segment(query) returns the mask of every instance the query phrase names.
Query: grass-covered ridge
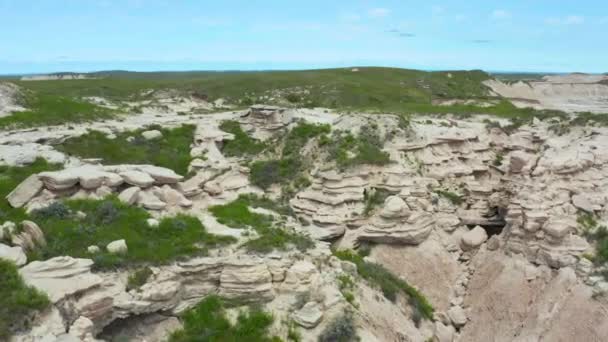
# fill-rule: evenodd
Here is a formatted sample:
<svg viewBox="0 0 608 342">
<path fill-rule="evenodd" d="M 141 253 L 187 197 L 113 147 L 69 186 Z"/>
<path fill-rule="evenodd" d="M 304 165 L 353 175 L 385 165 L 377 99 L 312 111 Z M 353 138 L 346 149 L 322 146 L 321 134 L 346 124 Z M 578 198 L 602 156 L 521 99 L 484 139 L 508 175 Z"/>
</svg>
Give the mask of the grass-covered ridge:
<svg viewBox="0 0 608 342">
<path fill-rule="evenodd" d="M 219 222 L 233 228 L 243 229 L 250 227 L 256 231 L 259 237 L 249 240 L 245 245 L 248 250 L 261 253 L 268 253 L 274 250 L 285 250 L 292 246 L 301 251 L 314 247 L 314 242 L 308 237 L 289 231 L 285 228 L 277 224 L 272 216 L 260 214 L 251 211 L 248 207 L 264 207 L 271 210 L 279 206 L 267 206 L 268 200 L 261 200 L 251 195 L 240 195 L 238 199 L 227 204 L 214 206 L 209 209 Z"/>
<path fill-rule="evenodd" d="M 158 227 L 150 227 L 147 223 L 149 215 L 144 209 L 125 205 L 113 197 L 102 201 L 88 200 L 70 200 L 54 205 L 54 210 L 47 210 L 31 213 L 45 234 L 48 245 L 30 254 L 30 259 L 46 259 L 63 255 L 93 259 L 97 268 L 111 268 L 145 264 L 162 264 L 178 259 L 206 254 L 208 250 L 235 241 L 229 237 L 221 237 L 207 233 L 203 225 L 197 218 L 185 215 L 163 218 Z M 125 238 L 129 251 L 123 255 L 109 254 L 105 248 L 108 243 Z M 94 244 L 101 248 L 100 252 L 92 255 L 86 249 Z M 80 211 L 86 214 L 86 218 L 80 218 L 75 214 Z"/>
<path fill-rule="evenodd" d="M 190 147 L 194 139 L 195 125 L 185 125 L 171 129 L 153 126 L 130 132 L 117 133 L 115 139 L 109 139 L 105 133 L 93 131 L 81 136 L 68 139 L 62 144 L 55 147 L 65 153 L 83 158 L 102 158 L 104 164 L 149 164 L 169 168 L 183 175 L 187 174 L 189 164 L 191 160 Z M 157 129 L 164 135 L 160 138 L 147 141 L 141 134 L 144 130 Z"/>
<path fill-rule="evenodd" d="M 488 89 L 481 83 L 491 77 L 483 71 L 471 71 L 429 72 L 396 68 L 360 67 L 356 73 L 350 68 L 292 71 L 234 72 L 187 72 L 141 73 L 120 72 L 92 74 L 98 79 L 61 81 L 14 82 L 20 86 L 42 94 L 80 98 L 90 96 L 97 96 L 115 100 L 145 100 L 149 90 L 175 89 L 185 94 L 197 93 L 206 95 L 210 100 L 225 98 L 234 103 L 243 102 L 247 104 L 258 102 L 261 97 L 277 91 L 281 93 L 280 99 L 288 102 L 321 107 L 396 110 L 404 103 L 431 103 L 432 99 L 451 98 L 476 98 L 488 96 Z"/>
<path fill-rule="evenodd" d="M 96 121 L 113 118 L 116 114 L 109 109 L 97 106 L 88 102 L 61 95 L 39 94 L 28 94 L 24 98 L 23 105 L 26 110 L 12 113 L 10 116 L 0 118 L 0 129 L 18 128 L 39 126 L 69 124 L 91 121 Z"/>
<path fill-rule="evenodd" d="M 335 251 L 334 254 L 342 260 L 353 262 L 357 267 L 358 274 L 371 284 L 380 288 L 386 298 L 394 302 L 397 298 L 398 294 L 402 293 L 408 296 L 408 301 L 412 307 L 414 315 L 414 322 L 418 322 L 421 318 L 432 320 L 434 310 L 432 306 L 424 296 L 416 289 L 403 280 L 401 280 L 381 265 L 364 261 L 361 255 L 348 251 Z"/>
<path fill-rule="evenodd" d="M 24 180 L 31 175 L 41 172 L 59 169 L 59 165 L 49 164 L 43 159 L 37 159 L 35 162 L 27 166 L 19 167 L 12 167 L 0 165 L 0 222 L 8 221 L 12 221 L 17 223 L 28 218 L 24 209 L 20 208 L 16 209 L 11 207 L 5 197 L 19 185 Z"/>
<path fill-rule="evenodd" d="M 5 341 L 10 337 L 12 331 L 16 329 L 23 328 L 28 320 L 28 316 L 33 312 L 45 309 L 50 303 L 48 297 L 34 288 L 26 285 L 19 274 L 16 266 L 11 262 L 0 259 L 0 340 Z"/>
<path fill-rule="evenodd" d="M 274 320 L 272 315 L 258 308 L 253 308 L 247 311 L 241 311 L 238 316 L 234 324 L 228 319 L 225 309 L 225 305 L 221 298 L 214 296 L 209 296 L 202 301 L 195 307 L 184 314 L 182 318 L 183 324 L 183 329 L 173 332 L 169 338 L 169 342 L 240 342 L 244 341 L 251 342 L 281 342 L 281 338 L 270 336 L 269 330 Z"/>
</svg>

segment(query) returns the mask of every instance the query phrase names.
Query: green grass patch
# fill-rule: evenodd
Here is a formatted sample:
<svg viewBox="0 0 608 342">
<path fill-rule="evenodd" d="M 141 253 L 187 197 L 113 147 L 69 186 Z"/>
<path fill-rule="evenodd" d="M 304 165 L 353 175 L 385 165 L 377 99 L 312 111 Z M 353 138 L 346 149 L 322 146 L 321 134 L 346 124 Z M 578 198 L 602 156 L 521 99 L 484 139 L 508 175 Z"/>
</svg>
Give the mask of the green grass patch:
<svg viewBox="0 0 608 342">
<path fill-rule="evenodd" d="M 228 319 L 225 310 L 225 305 L 220 297 L 214 296 L 209 296 L 202 301 L 195 307 L 184 314 L 182 318 L 184 327 L 180 330 L 173 332 L 169 338 L 169 342 L 239 342 L 243 341 L 254 342 L 280 342 L 280 338 L 270 336 L 269 330 L 274 320 L 273 316 L 258 308 L 251 308 L 248 312 L 244 311 L 240 312 L 234 324 Z"/>
<path fill-rule="evenodd" d="M 413 319 L 418 324 L 421 318 L 432 320 L 434 310 L 432 306 L 424 296 L 416 289 L 403 280 L 401 280 L 381 265 L 373 263 L 365 262 L 361 256 L 350 251 L 335 251 L 334 253 L 339 259 L 349 261 L 356 264 L 359 275 L 370 283 L 380 288 L 386 298 L 393 302 L 396 300 L 399 293 L 403 293 L 408 296 L 408 300 L 413 309 L 414 314 Z"/>
<path fill-rule="evenodd" d="M 162 264 L 178 259 L 206 254 L 209 248 L 215 248 L 235 241 L 234 238 L 217 236 L 207 233 L 204 227 L 197 218 L 185 215 L 163 218 L 158 227 L 149 227 L 146 221 L 150 216 L 144 209 L 126 205 L 114 198 L 99 201 L 89 200 L 70 200 L 63 202 L 71 214 L 67 216 L 42 215 L 38 212 L 33 213 L 47 240 L 48 245 L 30 254 L 31 260 L 42 260 L 62 255 L 93 259 L 97 268 L 104 269 L 151 263 Z M 125 238 L 129 251 L 123 255 L 110 254 L 104 249 L 108 243 Z M 91 244 L 101 247 L 101 252 L 92 255 L 86 250 Z M 85 219 L 80 219 L 74 214 L 80 210 L 86 214 Z"/>
<path fill-rule="evenodd" d="M 233 134 L 236 139 L 225 141 L 222 148 L 222 153 L 228 156 L 233 156 L 240 157 L 246 155 L 256 155 L 262 152 L 267 147 L 264 143 L 250 137 L 247 133 L 243 131 L 240 125 L 237 121 L 230 120 L 221 122 L 220 129 L 226 132 Z"/>
<path fill-rule="evenodd" d="M 314 247 L 314 242 L 308 237 L 292 232 L 288 231 L 283 227 L 279 227 L 275 225 L 274 218 L 269 215 L 264 215 L 252 212 L 249 207 L 260 206 L 259 203 L 265 204 L 269 201 L 256 199 L 251 195 L 241 195 L 236 200 L 227 204 L 214 206 L 209 209 L 219 222 L 230 227 L 242 229 L 250 227 L 258 233 L 259 237 L 248 241 L 245 245 L 248 250 L 261 253 L 268 253 L 274 250 L 285 250 L 292 246 L 301 251 L 305 251 L 310 248 Z M 268 208 L 272 206 L 265 205 Z"/>
<path fill-rule="evenodd" d="M 29 320 L 28 317 L 36 311 L 44 310 L 50 303 L 48 297 L 43 293 L 30 286 L 26 285 L 18 272 L 18 268 L 11 262 L 0 259 L 0 340 L 7 340 L 14 331 L 25 327 Z"/>
<path fill-rule="evenodd" d="M 115 139 L 108 139 L 105 133 L 94 131 L 84 135 L 66 140 L 63 144 L 55 146 L 60 151 L 83 158 L 102 158 L 106 164 L 149 164 L 169 168 L 183 175 L 187 174 L 189 164 L 191 160 L 190 147 L 194 139 L 195 125 L 184 125 L 183 126 L 171 129 L 165 129 L 157 126 L 139 130 L 117 134 Z M 141 132 L 150 129 L 158 129 L 164 134 L 160 139 L 147 140 L 141 136 Z"/>
<path fill-rule="evenodd" d="M 40 158 L 35 161 L 34 163 L 27 166 L 19 167 L 0 166 L 0 222 L 8 221 L 12 221 L 17 223 L 28 218 L 23 208 L 12 208 L 5 198 L 12 191 L 24 180 L 31 175 L 41 172 L 59 169 L 59 165 L 49 164 L 45 160 Z"/>
<path fill-rule="evenodd" d="M 8 129 L 11 128 L 20 128 L 51 125 L 56 125 L 78 123 L 99 120 L 110 119 L 115 117 L 115 113 L 106 108 L 100 107 L 90 103 L 63 96 L 43 94 L 27 94 L 23 104 L 27 110 L 19 112 L 15 112 L 8 116 L 0 118 L 0 128 Z"/>
</svg>

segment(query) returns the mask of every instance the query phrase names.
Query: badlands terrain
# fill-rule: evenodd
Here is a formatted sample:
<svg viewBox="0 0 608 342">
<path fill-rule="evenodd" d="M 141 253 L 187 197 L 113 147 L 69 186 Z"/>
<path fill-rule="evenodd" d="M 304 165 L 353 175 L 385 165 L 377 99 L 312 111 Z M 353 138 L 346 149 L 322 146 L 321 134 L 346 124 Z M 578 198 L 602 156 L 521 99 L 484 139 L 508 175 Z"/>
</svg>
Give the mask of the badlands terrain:
<svg viewBox="0 0 608 342">
<path fill-rule="evenodd" d="M 532 80 L 507 80 L 481 72 L 431 72 L 375 68 L 351 68 L 295 72 L 214 73 L 111 73 L 0 80 L 0 341 L 579 341 L 605 341 L 608 334 L 608 126 L 608 77 L 584 75 L 549 76 Z"/>
</svg>

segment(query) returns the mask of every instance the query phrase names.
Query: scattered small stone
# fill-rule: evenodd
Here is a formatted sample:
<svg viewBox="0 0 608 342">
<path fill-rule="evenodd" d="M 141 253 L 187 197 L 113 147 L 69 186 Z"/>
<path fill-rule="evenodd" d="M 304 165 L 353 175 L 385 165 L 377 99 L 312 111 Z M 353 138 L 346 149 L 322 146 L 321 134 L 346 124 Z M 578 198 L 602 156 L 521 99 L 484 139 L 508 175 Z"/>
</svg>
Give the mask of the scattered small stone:
<svg viewBox="0 0 608 342">
<path fill-rule="evenodd" d="M 100 252 L 101 251 L 99 247 L 95 245 L 92 245 L 87 248 L 87 252 L 90 254 L 96 254 Z"/>
<path fill-rule="evenodd" d="M 465 312 L 463 308 L 459 306 L 453 306 L 448 310 L 447 314 L 451 321 L 454 326 L 458 328 L 463 326 L 465 325 L 467 321 L 467 317 Z"/>
<path fill-rule="evenodd" d="M 162 132 L 161 132 L 157 130 L 148 130 L 150 131 L 145 131 L 140 134 L 147 140 L 153 140 L 162 138 L 163 136 Z"/>
<path fill-rule="evenodd" d="M 128 250 L 126 242 L 124 239 L 120 239 L 122 240 L 117 240 L 109 243 L 106 248 L 107 248 L 108 252 L 112 254 L 126 254 Z"/>
<path fill-rule="evenodd" d="M 152 218 L 148 218 L 147 221 L 148 226 L 153 227 L 153 228 L 158 227 L 160 222 L 156 219 Z"/>
</svg>

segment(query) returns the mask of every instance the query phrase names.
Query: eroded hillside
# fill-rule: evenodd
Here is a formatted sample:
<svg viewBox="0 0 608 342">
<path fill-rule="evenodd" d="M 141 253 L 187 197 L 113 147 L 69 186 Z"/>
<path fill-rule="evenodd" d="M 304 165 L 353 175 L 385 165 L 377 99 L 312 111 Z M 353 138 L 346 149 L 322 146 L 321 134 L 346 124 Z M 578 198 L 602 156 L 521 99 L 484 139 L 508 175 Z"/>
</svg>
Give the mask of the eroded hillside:
<svg viewBox="0 0 608 342">
<path fill-rule="evenodd" d="M 600 341 L 608 333 L 606 268 L 608 236 L 605 226 L 608 188 L 608 130 L 594 117 L 535 111 L 462 115 L 455 106 L 454 114 L 427 115 L 350 113 L 329 109 L 257 105 L 241 109 L 216 100 L 163 90 L 149 100 L 135 99 L 123 109 L 130 115 L 113 114 L 106 120 L 0 131 L 0 195 L 0 253 L 2 274 L 13 279 L 0 295 L 0 338 L 16 341 L 93 341 L 97 340 L 184 341 L 211 334 L 222 340 L 283 341 L 457 341 Z M 98 96 L 94 105 L 112 111 L 126 103 Z"/>
</svg>

